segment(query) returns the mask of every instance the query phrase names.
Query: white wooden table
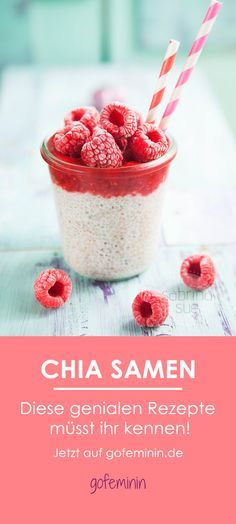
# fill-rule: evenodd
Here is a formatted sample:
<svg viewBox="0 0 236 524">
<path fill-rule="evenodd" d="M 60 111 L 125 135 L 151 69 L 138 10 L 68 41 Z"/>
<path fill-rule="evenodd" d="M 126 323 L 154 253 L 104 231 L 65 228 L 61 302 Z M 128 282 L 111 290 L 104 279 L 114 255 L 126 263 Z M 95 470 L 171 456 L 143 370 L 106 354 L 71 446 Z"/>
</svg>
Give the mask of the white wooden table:
<svg viewBox="0 0 236 524">
<path fill-rule="evenodd" d="M 149 69 L 139 70 L 134 68 L 122 69 L 110 65 L 74 70 L 53 70 L 43 71 L 29 68 L 7 69 L 3 75 L 0 103 L 0 134 L 1 138 L 0 159 L 0 335 L 142 335 L 146 336 L 201 335 L 216 335 L 231 336 L 236 334 L 236 162 L 234 139 L 207 83 L 200 71 L 196 71 L 174 118 L 171 131 L 178 139 L 179 151 L 170 176 L 163 223 L 161 244 L 157 260 L 147 272 L 136 278 L 115 284 L 92 282 L 77 276 L 66 267 L 60 249 L 60 242 L 51 187 L 46 165 L 42 161 L 39 152 L 39 145 L 43 137 L 62 125 L 62 116 L 73 106 L 90 103 L 91 95 L 95 88 L 103 84 L 121 84 L 127 87 L 127 102 L 142 111 L 146 111 L 155 81 L 155 71 Z M 34 299 L 32 289 L 34 279 L 41 270 L 52 266 L 65 268 L 71 275 L 74 286 L 72 297 L 64 307 L 56 311 L 45 311 Z M 134 324 L 131 311 L 132 298 L 142 289 L 155 289 L 168 294 L 172 311 L 165 325 L 157 329 L 141 329 Z M 214 258 L 218 273 L 216 284 L 204 293 L 196 293 L 189 290 L 180 283 L 179 268 L 184 256 L 201 251 L 210 253 Z"/>
</svg>

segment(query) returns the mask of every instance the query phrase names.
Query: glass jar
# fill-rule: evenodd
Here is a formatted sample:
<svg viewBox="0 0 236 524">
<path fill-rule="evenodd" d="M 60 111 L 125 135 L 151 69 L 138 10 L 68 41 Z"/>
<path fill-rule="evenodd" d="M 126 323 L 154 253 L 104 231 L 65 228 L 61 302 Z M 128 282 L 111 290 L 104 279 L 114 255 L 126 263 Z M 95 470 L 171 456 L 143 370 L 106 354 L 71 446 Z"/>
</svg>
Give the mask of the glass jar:
<svg viewBox="0 0 236 524">
<path fill-rule="evenodd" d="M 41 154 L 48 165 L 54 190 L 62 240 L 63 250 L 65 260 L 70 267 L 79 274 L 93 279 L 104 280 L 116 280 L 134 276 L 142 272 L 149 267 L 157 252 L 167 174 L 171 163 L 176 154 L 176 144 L 172 137 L 168 136 L 169 148 L 165 155 L 156 160 L 146 163 L 140 163 L 130 162 L 120 168 L 91 168 L 82 164 L 80 159 L 58 155 L 54 149 L 52 137 L 44 141 L 41 148 Z"/>
</svg>

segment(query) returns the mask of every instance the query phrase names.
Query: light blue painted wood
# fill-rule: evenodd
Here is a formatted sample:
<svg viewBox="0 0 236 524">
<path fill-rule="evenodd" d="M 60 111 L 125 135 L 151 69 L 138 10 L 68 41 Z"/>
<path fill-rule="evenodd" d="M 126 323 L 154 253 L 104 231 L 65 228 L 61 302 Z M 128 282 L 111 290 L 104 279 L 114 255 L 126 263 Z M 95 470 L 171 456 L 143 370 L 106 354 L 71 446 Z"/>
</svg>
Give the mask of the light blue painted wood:
<svg viewBox="0 0 236 524">
<path fill-rule="evenodd" d="M 102 57 L 101 49 L 102 29 L 102 22 L 101 0 L 72 1 L 56 2 L 43 2 L 35 0 L 34 2 L 30 2 L 28 18 L 29 22 L 29 31 L 31 39 L 31 51 L 34 61 L 38 64 L 49 65 L 71 65 L 95 63 L 100 61 Z"/>
<path fill-rule="evenodd" d="M 157 260 L 150 269 L 138 277 L 126 281 L 109 284 L 94 282 L 80 277 L 66 267 L 61 254 L 53 251 L 34 251 L 2 252 L 0 259 L 1 291 L 0 298 L 0 335 L 87 336 L 183 336 L 187 335 L 196 336 L 229 336 L 236 335 L 236 246 L 211 248 L 211 254 L 214 259 L 218 272 L 216 283 L 210 290 L 200 293 L 189 290 L 180 282 L 179 269 L 182 260 L 191 251 L 186 247 L 164 247 L 160 248 Z M 33 293 L 33 282 L 40 271 L 49 267 L 59 267 L 65 269 L 72 276 L 73 290 L 71 297 L 63 307 L 57 310 L 46 310 L 35 301 Z M 170 303 L 170 314 L 164 325 L 155 329 L 140 329 L 134 322 L 131 309 L 132 302 L 137 293 L 145 289 L 156 289 L 168 296 Z M 199 246 L 195 246 L 194 251 L 199 252 Z"/>
<path fill-rule="evenodd" d="M 136 18 L 137 2 L 134 3 L 133 0 L 107 0 L 106 4 L 107 4 L 108 13 L 109 49 L 110 57 L 111 61 L 119 61 L 123 63 L 132 62 L 134 54 L 138 36 L 138 28 L 136 24 Z"/>
<path fill-rule="evenodd" d="M 30 42 L 28 28 L 27 5 L 27 1 L 5 0 L 1 0 L 0 7 L 1 7 L 0 22 L 0 68 L 6 64 L 13 63 L 15 64 L 24 62 L 30 60 Z"/>
</svg>

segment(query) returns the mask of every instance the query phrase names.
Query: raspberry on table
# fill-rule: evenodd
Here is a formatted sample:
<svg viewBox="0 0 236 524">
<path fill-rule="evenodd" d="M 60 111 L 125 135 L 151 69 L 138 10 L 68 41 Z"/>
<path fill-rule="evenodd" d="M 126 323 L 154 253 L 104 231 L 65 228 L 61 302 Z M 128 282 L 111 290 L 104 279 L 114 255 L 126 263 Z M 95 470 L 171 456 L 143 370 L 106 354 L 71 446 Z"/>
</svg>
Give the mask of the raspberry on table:
<svg viewBox="0 0 236 524">
<path fill-rule="evenodd" d="M 147 290 L 139 293 L 135 298 L 132 305 L 132 309 L 135 321 L 139 326 L 146 327 L 155 327 L 159 326 L 164 323 L 169 313 L 169 303 L 167 298 L 163 295 L 159 293 L 152 291 Z"/>
<path fill-rule="evenodd" d="M 118 102 L 114 102 L 106 106 L 102 111 L 100 117 L 100 123 L 103 128 L 107 131 L 115 138 L 126 138 L 130 137 L 134 134 L 138 127 L 137 122 L 137 115 L 135 111 L 130 109 L 126 106 Z"/>
<path fill-rule="evenodd" d="M 93 106 L 83 106 L 85 107 L 80 107 L 75 109 L 71 111 L 66 115 L 64 119 L 65 125 L 70 125 L 79 123 L 79 122 L 86 126 L 90 131 L 92 133 L 94 128 L 98 125 L 100 119 L 100 115 L 96 108 Z"/>
<path fill-rule="evenodd" d="M 214 282 L 216 274 L 215 267 L 213 262 L 211 258 L 207 255 L 201 255 L 197 254 L 189 257 L 184 260 L 181 266 L 180 274 L 182 279 L 186 286 L 196 290 L 202 290 L 206 289 L 211 286 Z"/>
<path fill-rule="evenodd" d="M 72 284 L 71 280 L 65 271 L 58 269 L 51 268 L 41 272 L 36 279 L 34 283 L 34 294 L 36 299 L 40 304 L 46 308 L 57 308 L 61 306 L 66 302 L 69 297 L 71 293 L 72 288 Z"/>
<path fill-rule="evenodd" d="M 133 136 L 130 141 L 130 146 L 133 153 L 134 159 L 139 162 L 146 162 L 154 160 L 160 157 L 167 151 L 168 147 L 168 141 L 164 133 L 153 124 L 145 123 L 139 127 Z"/>
<path fill-rule="evenodd" d="M 67 125 L 61 130 L 56 133 L 53 140 L 55 149 L 60 153 L 67 156 L 80 156 L 80 154 L 82 147 L 90 135 L 90 132 L 86 126 L 79 122 L 78 124 L 74 125 Z"/>
<path fill-rule="evenodd" d="M 112 135 L 100 127 L 96 128 L 94 133 L 90 140 L 87 141 L 84 145 L 81 152 L 81 157 L 85 165 L 92 167 L 109 168 L 118 167 L 122 165 L 123 158 L 121 152 Z"/>
</svg>

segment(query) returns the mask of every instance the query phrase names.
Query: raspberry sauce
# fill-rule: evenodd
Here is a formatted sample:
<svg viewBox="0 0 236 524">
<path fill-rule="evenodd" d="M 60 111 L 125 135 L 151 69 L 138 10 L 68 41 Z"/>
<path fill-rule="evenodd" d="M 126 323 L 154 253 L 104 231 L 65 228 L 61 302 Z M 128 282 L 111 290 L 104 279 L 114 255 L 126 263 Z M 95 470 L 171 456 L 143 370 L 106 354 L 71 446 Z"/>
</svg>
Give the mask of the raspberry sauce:
<svg viewBox="0 0 236 524">
<path fill-rule="evenodd" d="M 146 163 L 126 162 L 122 167 L 116 168 L 91 168 L 82 164 L 81 158 L 70 157 L 59 154 L 55 149 L 53 143 L 53 136 L 47 141 L 45 140 L 41 148 L 41 154 L 44 159 L 49 165 L 49 170 L 53 183 L 59 186 L 66 191 L 70 192 L 89 193 L 93 195 L 99 195 L 108 198 L 116 196 L 135 195 L 147 195 L 153 192 L 166 179 L 168 172 L 170 163 L 176 155 L 176 146 L 170 138 L 169 141 L 169 148 L 166 154 L 162 157 L 156 160 Z"/>
</svg>

